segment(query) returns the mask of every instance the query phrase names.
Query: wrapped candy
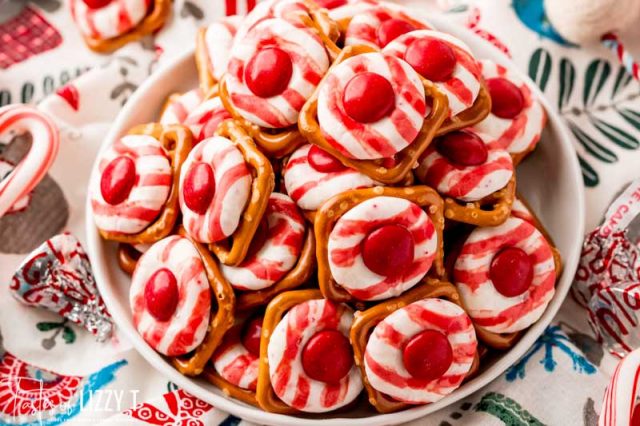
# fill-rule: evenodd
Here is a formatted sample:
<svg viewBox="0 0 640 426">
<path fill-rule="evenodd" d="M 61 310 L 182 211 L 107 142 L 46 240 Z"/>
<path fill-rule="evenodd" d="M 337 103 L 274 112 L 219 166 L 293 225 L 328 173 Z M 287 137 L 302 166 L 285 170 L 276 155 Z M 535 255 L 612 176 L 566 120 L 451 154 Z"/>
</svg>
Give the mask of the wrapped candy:
<svg viewBox="0 0 640 426">
<path fill-rule="evenodd" d="M 83 327 L 95 335 L 99 342 L 107 340 L 111 335 L 113 328 L 112 320 L 97 289 L 88 257 L 79 241 L 69 233 L 63 233 L 49 239 L 27 256 L 13 276 L 10 288 L 14 297 L 25 305 L 43 308 L 54 312 Z"/>
<path fill-rule="evenodd" d="M 590 322 L 600 342 L 613 354 L 620 357 L 640 346 L 640 253 L 640 248 L 629 239 L 628 228 L 634 219 L 640 212 L 640 179 L 636 179 L 612 204 L 607 211 L 604 222 L 588 235 L 585 240 L 580 261 L 572 289 L 573 295 L 578 302 L 589 310 Z"/>
</svg>

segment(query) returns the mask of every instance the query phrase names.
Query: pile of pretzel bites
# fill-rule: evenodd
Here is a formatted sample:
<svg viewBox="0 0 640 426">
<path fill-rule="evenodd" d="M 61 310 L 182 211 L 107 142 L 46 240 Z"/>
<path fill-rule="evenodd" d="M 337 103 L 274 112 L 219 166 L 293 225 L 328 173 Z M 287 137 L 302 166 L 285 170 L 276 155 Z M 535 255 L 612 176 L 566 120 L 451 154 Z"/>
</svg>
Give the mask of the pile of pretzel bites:
<svg viewBox="0 0 640 426">
<path fill-rule="evenodd" d="M 478 60 L 461 40 L 438 31 L 399 6 L 371 0 L 331 0 L 320 6 L 308 0 L 266 0 L 245 17 L 226 17 L 199 31 L 195 46 L 200 87 L 169 98 L 157 122 L 136 126 L 103 153 L 89 191 L 96 225 L 104 239 L 119 242 L 118 262 L 131 277 L 130 301 L 134 325 L 146 342 L 185 375 L 203 377 L 234 398 L 275 413 L 316 413 L 351 409 L 362 394 L 377 411 L 385 413 L 440 400 L 477 372 L 487 353 L 506 350 L 543 314 L 554 293 L 561 262 L 549 236 L 523 200 L 517 198 L 515 168 L 536 146 L 546 121 L 544 110 L 527 85 L 509 69 L 487 60 Z"/>
</svg>

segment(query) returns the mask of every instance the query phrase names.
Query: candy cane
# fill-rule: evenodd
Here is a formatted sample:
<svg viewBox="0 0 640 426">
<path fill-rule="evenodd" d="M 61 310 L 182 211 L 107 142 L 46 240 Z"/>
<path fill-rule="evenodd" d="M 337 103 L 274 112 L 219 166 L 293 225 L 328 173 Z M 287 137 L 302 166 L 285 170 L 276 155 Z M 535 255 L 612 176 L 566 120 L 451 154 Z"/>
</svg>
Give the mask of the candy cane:
<svg viewBox="0 0 640 426">
<path fill-rule="evenodd" d="M 618 37 L 613 33 L 608 33 L 603 36 L 602 37 L 601 41 L 604 46 L 613 52 L 617 57 L 622 66 L 624 66 L 628 73 L 636 79 L 640 81 L 640 66 Z"/>
<path fill-rule="evenodd" d="M 59 139 L 57 127 L 45 114 L 32 107 L 21 105 L 8 105 L 0 109 L 0 135 L 5 135 L 12 131 L 17 134 L 30 133 L 32 137 L 32 143 L 28 153 L 5 179 L 0 181 L 0 217 L 6 213 L 16 201 L 25 196 L 32 191 L 45 175 L 55 159 L 59 148 Z"/>
<path fill-rule="evenodd" d="M 599 426 L 612 426 L 638 424 L 631 419 L 637 420 L 639 414 L 633 412 L 637 411 L 636 399 L 638 398 L 640 389 L 640 349 L 636 349 L 623 359 L 616 368 L 613 376 L 605 393 L 604 399 L 599 420 Z"/>
</svg>

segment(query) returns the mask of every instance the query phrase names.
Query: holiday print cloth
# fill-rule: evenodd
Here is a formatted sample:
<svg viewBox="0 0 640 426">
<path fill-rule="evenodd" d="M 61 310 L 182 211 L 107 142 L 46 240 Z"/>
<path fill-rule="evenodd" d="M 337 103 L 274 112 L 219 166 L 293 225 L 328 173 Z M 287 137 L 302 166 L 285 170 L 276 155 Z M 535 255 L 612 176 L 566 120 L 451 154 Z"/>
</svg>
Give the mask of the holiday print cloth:
<svg viewBox="0 0 640 426">
<path fill-rule="evenodd" d="M 24 256 L 50 237 L 67 230 L 84 242 L 84 209 L 88 176 L 100 143 L 123 104 L 150 73 L 179 54 L 186 45 L 194 43 L 196 28 L 224 14 L 244 13 L 253 6 L 253 0 L 174 0 L 172 17 L 161 31 L 108 56 L 92 54 L 85 46 L 72 21 L 67 3 L 59 0 L 0 2 L 0 105 L 21 102 L 36 104 L 53 117 L 61 132 L 61 148 L 52 169 L 20 207 L 0 218 L 0 425 L 115 424 L 156 424 L 245 425 L 249 424 L 197 399 L 170 383 L 145 362 L 117 332 L 113 340 L 99 345 L 90 333 L 49 312 L 23 306 L 10 296 L 8 283 Z M 545 19 L 542 0 L 473 0 L 463 1 L 399 0 L 414 9 L 444 15 L 493 43 L 528 73 L 560 111 L 573 134 L 587 192 L 587 228 L 592 229 L 601 219 L 606 207 L 627 182 L 638 176 L 637 165 L 640 160 L 640 85 L 628 75 L 609 51 L 599 45 L 581 48 L 566 44 Z M 412 424 L 553 425 L 596 425 L 603 394 L 616 360 L 601 349 L 587 324 L 586 312 L 569 297 L 558 316 L 524 357 L 488 386 L 456 404 Z M 0 141 L 0 171 L 16 163 L 29 146 L 24 138 Z M 634 53 L 640 53 L 640 44 L 626 46 Z"/>
</svg>

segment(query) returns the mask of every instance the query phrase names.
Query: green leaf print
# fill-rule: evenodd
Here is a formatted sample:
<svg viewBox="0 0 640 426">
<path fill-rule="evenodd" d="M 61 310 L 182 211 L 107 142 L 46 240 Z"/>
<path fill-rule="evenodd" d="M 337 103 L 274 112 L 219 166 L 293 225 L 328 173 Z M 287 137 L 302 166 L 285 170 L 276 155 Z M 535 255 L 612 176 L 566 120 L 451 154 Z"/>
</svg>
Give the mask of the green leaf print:
<svg viewBox="0 0 640 426">
<path fill-rule="evenodd" d="M 618 71 L 613 88 L 611 96 L 611 99 L 614 99 L 619 92 L 628 86 L 628 85 L 633 79 L 631 75 L 627 72 L 625 68 L 621 66 Z"/>
<path fill-rule="evenodd" d="M 590 164 L 586 161 L 578 153 L 578 158 L 579 162 L 582 172 L 584 184 L 588 187 L 596 187 L 599 183 L 599 177 L 597 173 Z"/>
<path fill-rule="evenodd" d="M 578 141 L 584 148 L 589 153 L 601 161 L 608 163 L 613 163 L 619 160 L 618 159 L 615 153 L 605 147 L 571 121 L 567 121 L 572 132 Z"/>
<path fill-rule="evenodd" d="M 559 87 L 558 107 L 560 111 L 567 105 L 572 95 L 574 87 L 576 73 L 575 68 L 571 61 L 566 58 L 562 58 L 560 62 Z"/>
<path fill-rule="evenodd" d="M 629 109 L 624 108 L 626 109 L 619 109 L 618 112 L 624 120 L 640 131 L 640 113 Z"/>
<path fill-rule="evenodd" d="M 585 84 L 583 92 L 583 103 L 585 107 L 592 105 L 595 101 L 607 80 L 611 72 L 611 65 L 606 60 L 598 59 L 591 62 L 587 68 L 585 74 Z"/>
<path fill-rule="evenodd" d="M 632 150 L 636 149 L 640 146 L 640 142 L 632 135 L 616 126 L 615 126 L 593 116 L 590 117 L 590 118 L 594 127 L 600 131 L 605 136 L 614 143 L 622 148 Z"/>
<path fill-rule="evenodd" d="M 65 343 L 70 344 L 74 343 L 76 339 L 76 334 L 75 332 L 71 327 L 65 326 L 63 330 L 63 332 L 62 336 Z"/>
<path fill-rule="evenodd" d="M 53 330 L 59 328 L 63 326 L 63 323 L 55 322 L 40 322 L 36 324 L 36 326 L 39 331 L 44 331 L 42 332 Z"/>
<path fill-rule="evenodd" d="M 544 92 L 546 88 L 552 67 L 552 58 L 548 51 L 542 48 L 538 48 L 533 54 L 529 62 L 529 68 L 528 73 L 531 78 L 540 88 Z"/>
<path fill-rule="evenodd" d="M 482 397 L 476 408 L 477 411 L 485 412 L 494 416 L 503 422 L 507 426 L 543 426 L 542 422 L 536 418 L 521 405 L 516 401 L 502 394 L 494 392 L 489 392 Z"/>
</svg>

